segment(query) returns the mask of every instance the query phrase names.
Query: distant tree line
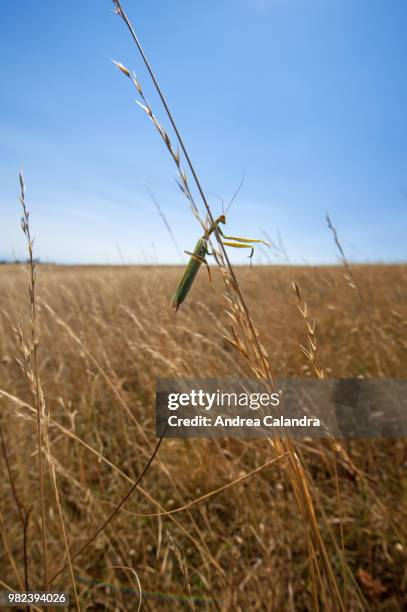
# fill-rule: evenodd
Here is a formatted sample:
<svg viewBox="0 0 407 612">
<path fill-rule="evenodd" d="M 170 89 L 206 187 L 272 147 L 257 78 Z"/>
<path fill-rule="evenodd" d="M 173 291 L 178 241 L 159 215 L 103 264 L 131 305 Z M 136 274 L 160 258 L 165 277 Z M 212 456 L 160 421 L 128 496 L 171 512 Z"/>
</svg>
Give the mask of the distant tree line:
<svg viewBox="0 0 407 612">
<path fill-rule="evenodd" d="M 0 265 L 24 264 L 29 264 L 31 260 L 27 259 L 21 259 L 23 260 L 16 259 L 12 260 L 12 259 L 7 260 L 5 259 L 0 259 Z M 34 263 L 38 264 L 40 263 L 40 259 L 38 258 L 34 258 Z M 52 262 L 47 262 L 47 265 L 51 265 L 54 263 Z"/>
</svg>

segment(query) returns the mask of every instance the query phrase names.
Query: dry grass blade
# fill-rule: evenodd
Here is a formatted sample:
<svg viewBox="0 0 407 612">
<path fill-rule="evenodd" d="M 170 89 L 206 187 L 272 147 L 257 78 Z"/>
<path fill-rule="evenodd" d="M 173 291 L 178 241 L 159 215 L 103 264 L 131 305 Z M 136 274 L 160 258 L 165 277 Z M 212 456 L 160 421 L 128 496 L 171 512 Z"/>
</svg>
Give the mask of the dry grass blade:
<svg viewBox="0 0 407 612">
<path fill-rule="evenodd" d="M 137 610 L 137 612 L 140 612 L 142 604 L 142 590 L 141 585 L 138 574 L 137 573 L 135 569 L 131 567 L 118 565 L 119 566 L 112 566 L 112 569 L 122 569 L 128 572 L 133 576 L 135 577 L 137 586 L 139 593 L 139 600 Z"/>
<path fill-rule="evenodd" d="M 173 231 L 165 215 L 162 210 L 160 205 L 157 199 L 153 193 L 150 187 L 147 186 L 147 189 L 153 202 L 156 207 L 159 214 L 168 232 L 182 263 L 184 263 L 184 258 L 178 244 Z"/>
<path fill-rule="evenodd" d="M 362 304 L 366 303 L 365 302 L 363 296 L 359 289 L 357 282 L 349 262 L 346 256 L 342 246 L 339 240 L 338 234 L 336 228 L 334 227 L 328 214 L 327 213 L 326 218 L 327 224 L 333 235 L 334 241 L 338 249 L 342 263 L 346 270 L 345 278 L 350 288 L 355 291 L 358 297 Z"/>
<path fill-rule="evenodd" d="M 303 299 L 298 285 L 292 277 L 291 281 L 291 285 L 297 299 L 297 306 L 305 322 L 307 330 L 308 349 L 301 345 L 299 346 L 311 363 L 317 377 L 322 381 L 325 377 L 324 371 L 320 364 L 317 349 L 317 340 L 315 331 L 316 323 L 315 319 L 311 325 L 308 315 L 308 309 L 307 302 Z"/>
<path fill-rule="evenodd" d="M 153 462 L 162 442 L 163 438 L 162 436 L 158 441 L 154 450 L 143 470 L 136 481 L 107 518 L 78 551 L 71 555 L 71 560 L 74 560 L 82 554 L 96 539 L 115 518 L 123 506 L 137 488 Z M 69 566 L 66 564 L 52 577 L 50 582 L 52 582 Z"/>
<path fill-rule="evenodd" d="M 26 206 L 25 197 L 25 184 L 22 170 L 19 177 L 20 183 L 20 202 L 23 211 L 23 215 L 21 221 L 21 226 L 27 241 L 29 256 L 29 266 L 30 282 L 29 287 L 30 309 L 31 333 L 31 342 L 25 343 L 21 333 L 20 334 L 21 342 L 25 359 L 25 364 L 24 368 L 34 399 L 37 415 L 37 438 L 38 454 L 39 484 L 41 500 L 42 544 L 43 562 L 44 572 L 43 576 L 44 584 L 44 589 L 48 591 L 48 572 L 46 526 L 45 490 L 44 481 L 43 454 L 43 434 L 45 414 L 45 404 L 39 378 L 38 365 L 38 342 L 36 291 L 36 264 L 34 260 L 33 249 L 33 241 L 31 237 L 29 221 L 29 213 Z"/>
<path fill-rule="evenodd" d="M 29 214 L 25 200 L 25 185 L 22 172 L 20 172 L 20 181 L 21 191 L 20 200 L 23 210 L 23 217 L 21 221 L 22 228 L 27 240 L 29 254 L 30 274 L 30 284 L 29 288 L 30 304 L 31 343 L 26 343 L 20 327 L 19 333 L 25 359 L 24 368 L 34 399 L 37 413 L 38 451 L 42 520 L 44 575 L 44 589 L 49 591 L 49 581 L 47 555 L 45 508 L 45 492 L 44 473 L 42 459 L 44 452 L 47 456 L 53 490 L 55 497 L 62 535 L 67 556 L 67 565 L 69 569 L 74 593 L 76 609 L 80 610 L 79 600 L 70 556 L 69 547 L 57 482 L 55 468 L 48 435 L 48 424 L 49 416 L 46 412 L 46 406 L 40 380 L 38 358 L 39 334 L 37 315 L 36 277 L 36 266 L 33 253 L 33 242 L 30 231 Z"/>
<path fill-rule="evenodd" d="M 149 518 L 167 516 L 184 511 L 201 502 L 210 498 L 236 485 L 253 476 L 254 475 L 262 472 L 285 457 L 286 457 L 288 453 L 284 453 L 284 454 L 274 458 L 249 472 L 242 475 L 236 479 L 221 486 L 191 501 L 183 506 L 167 511 L 156 513 L 145 514 L 132 512 L 126 510 L 122 510 L 126 513 L 132 516 L 143 518 Z"/>
<path fill-rule="evenodd" d="M 351 266 L 347 258 L 338 236 L 337 230 L 332 223 L 328 213 L 326 219 L 329 228 L 332 232 L 335 244 L 339 252 L 341 261 L 346 271 L 344 277 L 348 285 L 356 295 L 360 302 L 366 314 L 370 324 L 370 331 L 373 337 L 376 347 L 375 357 L 379 376 L 383 376 L 382 353 L 382 343 L 379 336 L 376 324 L 373 320 L 370 310 L 370 305 L 364 298 Z"/>
</svg>

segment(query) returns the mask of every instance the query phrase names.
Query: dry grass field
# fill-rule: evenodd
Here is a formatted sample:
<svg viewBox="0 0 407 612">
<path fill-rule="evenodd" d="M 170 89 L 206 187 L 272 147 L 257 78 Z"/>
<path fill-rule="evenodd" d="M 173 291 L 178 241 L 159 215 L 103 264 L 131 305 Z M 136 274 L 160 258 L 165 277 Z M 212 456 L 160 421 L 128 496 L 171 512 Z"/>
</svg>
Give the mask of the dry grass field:
<svg viewBox="0 0 407 612">
<path fill-rule="evenodd" d="M 406 440 L 353 440 L 339 447 L 328 441 L 298 442 L 295 450 L 307 476 L 322 545 L 312 547 L 302 499 L 289 477 L 284 459 L 269 463 L 276 455 L 266 440 L 164 440 L 141 484 L 107 527 L 72 563 L 81 610 L 138 610 L 140 581 L 143 610 L 335 610 L 406 610 L 407 507 Z M 224 377 L 253 374 L 245 357 L 222 337 L 230 332 L 220 275 L 216 275 L 214 292 L 203 269 L 186 301 L 176 316 L 169 303 L 182 269 L 175 267 L 76 267 L 40 266 L 37 279 L 38 313 L 38 374 L 44 397 L 48 445 L 43 450 L 45 517 L 49 577 L 54 576 L 67 560 L 60 520 L 62 515 L 70 550 L 74 554 L 98 528 L 141 473 L 155 447 L 155 381 L 157 377 Z M 237 277 L 268 354 L 272 373 L 278 376 L 315 376 L 313 364 L 299 348 L 307 345 L 307 328 L 289 279 L 294 275 L 312 322 L 315 318 L 316 361 L 327 377 L 406 377 L 407 266 L 369 265 L 352 268 L 362 300 L 346 279 L 344 267 L 304 267 L 272 266 L 236 269 Z M 29 383 L 31 356 L 20 345 L 30 337 L 29 267 L 10 265 L 0 267 L 0 394 L 2 445 L 0 452 L 0 577 L 2 588 L 24 588 L 24 522 L 28 509 L 26 562 L 30 588 L 40 588 L 43 578 L 41 515 L 35 406 Z M 52 588 L 69 590 L 75 607 L 69 567 L 52 582 Z M 321 550 L 325 550 L 339 594 L 333 596 Z M 48 466 L 53 466 L 59 497 L 57 503 Z"/>
<path fill-rule="evenodd" d="M 226 248 L 260 241 L 222 236 L 223 215 L 215 220 L 205 191 L 153 69 L 119 0 L 113 0 L 114 9 L 132 40 L 160 103 L 153 109 L 136 74 L 119 62 L 115 63 L 174 164 L 177 182 L 192 212 L 204 228 L 196 252 L 202 259 L 210 246 L 218 266 L 211 285 L 203 268 L 177 315 L 170 305 L 182 268 L 167 266 L 67 267 L 36 264 L 22 173 L 20 179 L 23 232 L 27 241 L 29 264 L 0 266 L 0 588 L 10 592 L 39 589 L 69 590 L 71 610 L 171 610 L 268 611 L 401 611 L 407 608 L 407 514 L 406 443 L 404 439 L 322 440 L 280 438 L 175 440 L 155 437 L 155 384 L 157 378 L 253 377 L 269 381 L 276 377 L 319 377 L 406 378 L 407 265 L 349 266 L 333 226 L 327 220 L 343 264 L 329 267 L 262 266 L 232 268 Z M 184 295 L 177 291 L 174 305 L 178 307 Z"/>
</svg>

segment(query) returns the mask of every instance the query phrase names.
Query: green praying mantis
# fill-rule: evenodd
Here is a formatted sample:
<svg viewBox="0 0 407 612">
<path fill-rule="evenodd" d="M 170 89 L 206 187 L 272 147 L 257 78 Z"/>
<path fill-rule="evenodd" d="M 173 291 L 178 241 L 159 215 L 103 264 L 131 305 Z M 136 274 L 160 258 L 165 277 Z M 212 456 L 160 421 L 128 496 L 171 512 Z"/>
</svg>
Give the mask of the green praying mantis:
<svg viewBox="0 0 407 612">
<path fill-rule="evenodd" d="M 226 224 L 226 217 L 223 212 L 206 230 L 205 233 L 197 242 L 193 253 L 185 251 L 190 257 L 173 297 L 172 302 L 172 307 L 177 311 L 180 306 L 187 296 L 197 275 L 202 263 L 206 264 L 210 278 L 210 272 L 208 264 L 206 260 L 206 256 L 211 254 L 208 249 L 209 238 L 216 228 L 223 245 L 235 248 L 248 248 L 252 250 L 248 258 L 252 257 L 254 250 L 253 243 L 261 243 L 267 246 L 271 246 L 271 244 L 263 240 L 232 236 L 225 235 L 221 229 L 220 224 Z"/>
</svg>

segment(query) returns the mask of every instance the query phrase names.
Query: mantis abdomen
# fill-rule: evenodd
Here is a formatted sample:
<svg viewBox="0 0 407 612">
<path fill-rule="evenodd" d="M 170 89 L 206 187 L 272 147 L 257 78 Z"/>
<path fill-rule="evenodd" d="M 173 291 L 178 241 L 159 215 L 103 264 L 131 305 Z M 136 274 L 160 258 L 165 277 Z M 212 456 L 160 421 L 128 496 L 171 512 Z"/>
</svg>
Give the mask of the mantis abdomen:
<svg viewBox="0 0 407 612">
<path fill-rule="evenodd" d="M 207 252 L 207 242 L 205 238 L 200 238 L 198 241 L 186 267 L 172 300 L 172 306 L 177 310 L 188 294 L 198 272 L 202 263 L 205 259 Z"/>
</svg>

